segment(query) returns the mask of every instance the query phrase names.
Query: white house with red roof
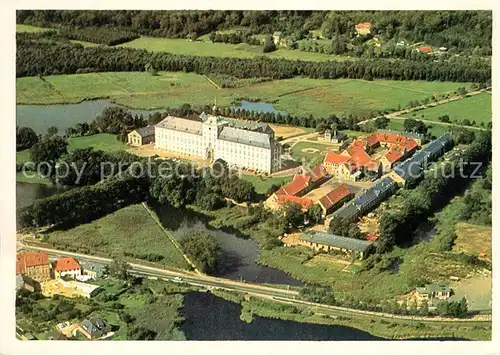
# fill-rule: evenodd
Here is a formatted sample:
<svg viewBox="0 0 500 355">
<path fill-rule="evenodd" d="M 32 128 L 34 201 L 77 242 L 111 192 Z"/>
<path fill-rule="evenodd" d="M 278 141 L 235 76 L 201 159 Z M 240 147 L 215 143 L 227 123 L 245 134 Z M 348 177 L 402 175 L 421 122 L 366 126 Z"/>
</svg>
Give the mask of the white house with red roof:
<svg viewBox="0 0 500 355">
<path fill-rule="evenodd" d="M 81 266 L 75 258 L 69 257 L 64 257 L 57 260 L 55 264 L 54 271 L 54 275 L 55 279 L 59 279 L 63 277 L 68 276 L 74 279 L 82 274 L 82 270 Z"/>
</svg>

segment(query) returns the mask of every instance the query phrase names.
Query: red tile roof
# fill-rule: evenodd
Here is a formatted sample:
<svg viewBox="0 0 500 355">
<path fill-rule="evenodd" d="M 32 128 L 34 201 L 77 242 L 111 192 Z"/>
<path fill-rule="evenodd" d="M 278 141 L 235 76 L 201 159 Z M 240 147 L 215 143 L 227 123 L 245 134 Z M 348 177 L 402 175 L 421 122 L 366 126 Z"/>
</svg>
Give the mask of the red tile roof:
<svg viewBox="0 0 500 355">
<path fill-rule="evenodd" d="M 380 140 L 377 134 L 373 134 L 371 135 L 366 137 L 365 140 L 368 147 L 372 147 L 376 145 L 380 142 Z"/>
<path fill-rule="evenodd" d="M 418 143 L 412 138 L 409 138 L 405 143 L 405 147 L 407 152 L 409 153 L 416 149 L 418 147 Z"/>
<path fill-rule="evenodd" d="M 342 164 L 347 163 L 350 159 L 350 157 L 348 156 L 336 153 L 327 153 L 326 157 L 325 155 L 324 163 L 335 164 Z"/>
<path fill-rule="evenodd" d="M 328 174 L 327 170 L 324 168 L 322 164 L 318 164 L 317 166 L 308 173 L 306 174 L 310 176 L 313 183 L 317 183 L 316 182 L 321 180 L 327 176 Z"/>
<path fill-rule="evenodd" d="M 311 180 L 311 176 L 300 174 L 294 176 L 292 181 L 284 186 L 276 192 L 277 196 L 281 195 L 285 195 L 294 196 L 298 194 L 307 189 L 309 185 Z"/>
<path fill-rule="evenodd" d="M 331 191 L 319 199 L 320 204 L 325 208 L 328 209 L 344 198 L 348 197 L 352 193 L 348 187 L 344 184 L 342 184 Z"/>
<path fill-rule="evenodd" d="M 49 265 L 48 254 L 45 252 L 25 252 L 25 253 L 18 255 L 16 261 L 16 273 L 24 273 L 26 268 L 31 267 L 43 265 Z"/>
<path fill-rule="evenodd" d="M 55 270 L 61 272 L 61 271 L 65 271 L 76 270 L 81 268 L 80 265 L 74 258 L 70 257 L 65 257 L 58 259 L 56 263 Z"/>
<path fill-rule="evenodd" d="M 424 53 L 428 54 L 432 52 L 432 47 L 428 46 L 421 46 L 423 47 L 419 47 L 418 50 L 419 51 L 423 53 Z"/>
<path fill-rule="evenodd" d="M 355 28 L 359 29 L 364 28 L 370 29 L 372 27 L 372 23 L 368 22 L 362 22 L 364 23 L 359 23 L 355 25 Z"/>
<path fill-rule="evenodd" d="M 290 202 L 296 203 L 300 205 L 303 210 L 307 210 L 308 208 L 314 204 L 314 202 L 310 199 L 294 196 L 283 195 L 279 195 L 278 198 L 278 204 L 282 205 L 282 204 Z"/>
<path fill-rule="evenodd" d="M 394 150 L 391 150 L 384 155 L 386 158 L 391 164 L 397 161 L 403 157 L 403 153 L 401 151 L 393 149 Z"/>
<path fill-rule="evenodd" d="M 351 157 L 350 161 L 359 167 L 361 167 L 365 166 L 371 162 L 372 161 L 370 157 L 363 148 L 362 148 L 358 146 L 351 146 L 346 149 L 347 152 Z"/>
</svg>

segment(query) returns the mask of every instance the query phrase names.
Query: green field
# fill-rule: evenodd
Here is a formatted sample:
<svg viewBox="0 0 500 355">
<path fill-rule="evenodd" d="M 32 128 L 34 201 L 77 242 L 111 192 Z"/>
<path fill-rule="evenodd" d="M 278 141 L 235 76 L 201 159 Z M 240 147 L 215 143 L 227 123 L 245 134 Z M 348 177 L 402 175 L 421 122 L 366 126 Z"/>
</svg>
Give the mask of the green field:
<svg viewBox="0 0 500 355">
<path fill-rule="evenodd" d="M 314 61 L 337 60 L 344 60 L 349 58 L 338 56 L 294 50 L 280 49 L 270 53 L 263 53 L 263 45 L 254 46 L 243 43 L 238 44 L 218 43 L 213 43 L 207 40 L 201 41 L 190 41 L 186 39 L 174 39 L 151 37 L 141 37 L 132 41 L 118 45 L 120 46 L 141 49 L 151 51 L 166 52 L 191 55 L 202 56 L 249 58 L 260 56 L 265 56 L 271 58 L 282 58 L 294 60 Z"/>
<path fill-rule="evenodd" d="M 68 139 L 68 151 L 70 152 L 76 149 L 80 149 L 92 147 L 96 150 L 102 150 L 106 152 L 113 152 L 123 150 L 127 148 L 126 144 L 118 140 L 116 135 L 110 134 L 102 133 L 94 135 L 79 137 L 72 137 Z"/>
<path fill-rule="evenodd" d="M 21 24 L 16 24 L 16 32 L 42 32 L 46 31 L 55 30 L 57 31 L 57 29 L 48 28 L 44 28 L 40 27 L 27 25 Z"/>
<path fill-rule="evenodd" d="M 74 228 L 67 230 L 54 231 L 48 234 L 48 243 L 54 243 L 56 247 L 71 248 L 93 252 L 100 252 L 109 256 L 124 257 L 126 252 L 141 255 L 152 253 L 160 255 L 165 258 L 158 262 L 164 266 L 186 269 L 187 265 L 182 255 L 142 204 L 126 207 L 90 223 L 80 225 Z"/>
<path fill-rule="evenodd" d="M 438 124 L 436 122 L 436 124 L 429 125 L 431 124 L 425 124 L 429 127 L 428 132 L 432 135 L 436 137 L 438 137 L 447 132 L 450 130 L 451 126 Z M 399 131 L 403 131 L 405 130 L 404 125 L 404 120 L 402 119 L 390 119 L 388 127 L 388 129 L 398 130 Z M 412 118 L 419 119 L 419 117 L 418 117 L 414 117 Z"/>
<path fill-rule="evenodd" d="M 438 118 L 444 115 L 448 115 L 453 124 L 455 120 L 459 125 L 464 119 L 468 119 L 471 122 L 475 121 L 477 127 L 482 123 L 486 126 L 492 119 L 492 96 L 488 93 L 482 93 L 480 94 L 447 103 L 433 107 L 430 107 L 416 112 L 417 118 L 439 122 Z M 404 116 L 407 117 L 412 117 L 412 112 Z"/>
<path fill-rule="evenodd" d="M 257 193 L 261 194 L 265 194 L 268 190 L 273 184 L 280 186 L 284 183 L 288 182 L 292 178 L 288 176 L 282 177 L 271 177 L 265 178 L 260 176 L 250 175 L 243 175 L 240 177 L 244 180 L 251 182 L 254 186 Z"/>
<path fill-rule="evenodd" d="M 243 99 L 260 100 L 272 103 L 277 110 L 283 110 L 295 115 L 313 115 L 319 117 L 334 114 L 340 115 L 346 113 L 366 114 L 374 110 L 397 109 L 398 105 L 405 106 L 411 100 L 420 100 L 430 96 L 436 92 L 451 92 L 464 84 L 449 82 L 401 81 L 381 80 L 369 81 L 350 79 L 341 79 L 329 80 L 325 79 L 295 78 L 251 84 L 242 87 L 221 89 L 213 85 L 204 76 L 192 73 L 172 72 L 161 72 L 156 76 L 143 72 L 109 72 L 101 73 L 49 76 L 43 78 L 33 77 L 17 78 L 17 104 L 47 104 L 79 102 L 83 100 L 95 98 L 109 98 L 118 104 L 137 109 L 156 109 L 180 106 L 185 103 L 196 105 L 212 104 L 215 97 L 219 106 L 228 106 Z"/>
</svg>

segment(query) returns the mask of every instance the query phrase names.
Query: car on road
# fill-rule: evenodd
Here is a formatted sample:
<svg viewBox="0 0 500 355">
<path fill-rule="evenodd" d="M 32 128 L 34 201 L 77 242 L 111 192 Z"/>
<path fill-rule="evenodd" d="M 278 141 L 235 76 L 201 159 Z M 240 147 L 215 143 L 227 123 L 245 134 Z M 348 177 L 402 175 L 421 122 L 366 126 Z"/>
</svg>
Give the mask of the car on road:
<svg viewBox="0 0 500 355">
<path fill-rule="evenodd" d="M 174 277 L 172 280 L 172 281 L 177 282 L 181 282 L 184 280 L 180 277 Z"/>
</svg>

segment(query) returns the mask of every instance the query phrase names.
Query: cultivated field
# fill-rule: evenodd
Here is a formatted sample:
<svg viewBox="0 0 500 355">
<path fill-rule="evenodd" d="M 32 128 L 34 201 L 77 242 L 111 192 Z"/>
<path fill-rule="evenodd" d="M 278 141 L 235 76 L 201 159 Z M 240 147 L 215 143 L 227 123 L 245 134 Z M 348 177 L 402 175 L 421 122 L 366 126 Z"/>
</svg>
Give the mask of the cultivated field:
<svg viewBox="0 0 500 355">
<path fill-rule="evenodd" d="M 415 81 L 409 82 L 385 80 L 368 81 L 351 79 L 337 79 L 333 80 L 302 78 L 295 78 L 251 84 L 242 87 L 221 89 L 212 84 L 206 77 L 193 73 L 171 72 L 161 72 L 156 76 L 143 72 L 108 72 L 101 73 L 49 76 L 43 78 L 33 77 L 17 78 L 17 104 L 46 104 L 78 102 L 83 100 L 95 98 L 110 98 L 115 102 L 131 108 L 144 109 L 153 109 L 180 106 L 185 103 L 196 105 L 212 104 L 215 97 L 220 106 L 228 106 L 243 99 L 259 100 L 272 103 L 276 109 L 286 111 L 294 115 L 313 115 L 319 117 L 334 114 L 340 115 L 346 113 L 366 114 L 374 110 L 397 109 L 398 105 L 405 106 L 409 101 L 429 97 L 436 92 L 452 92 L 464 83 Z"/>
<path fill-rule="evenodd" d="M 186 269 L 187 265 L 182 255 L 175 247 L 161 228 L 152 218 L 144 206 L 140 204 L 123 208 L 111 214 L 87 224 L 83 224 L 68 230 L 55 231 L 48 234 L 48 243 L 54 243 L 56 247 L 71 247 L 77 249 L 84 249 L 102 253 L 116 257 L 123 257 L 128 253 L 132 253 L 138 257 L 152 253 L 164 257 L 159 263 L 168 266 Z"/>
<path fill-rule="evenodd" d="M 201 56 L 230 57 L 245 58 L 251 58 L 259 56 L 265 56 L 271 58 L 282 58 L 296 60 L 314 61 L 337 60 L 344 60 L 350 58 L 346 57 L 338 56 L 294 50 L 280 49 L 270 53 L 263 53 L 263 45 L 250 45 L 243 43 L 238 44 L 218 43 L 213 43 L 209 41 L 191 41 L 184 39 L 174 39 L 150 37 L 142 37 L 132 41 L 118 45 L 120 46 L 141 49 L 152 51 Z"/>
<path fill-rule="evenodd" d="M 448 115 L 453 124 L 455 120 L 460 125 L 464 119 L 468 119 L 471 122 L 475 121 L 477 127 L 482 123 L 486 126 L 492 119 L 492 96 L 488 93 L 482 93 L 480 94 L 447 103 L 433 107 L 427 108 L 416 112 L 416 118 L 439 122 L 438 118 L 444 115 Z M 413 117 L 411 112 L 404 117 Z"/>
</svg>

